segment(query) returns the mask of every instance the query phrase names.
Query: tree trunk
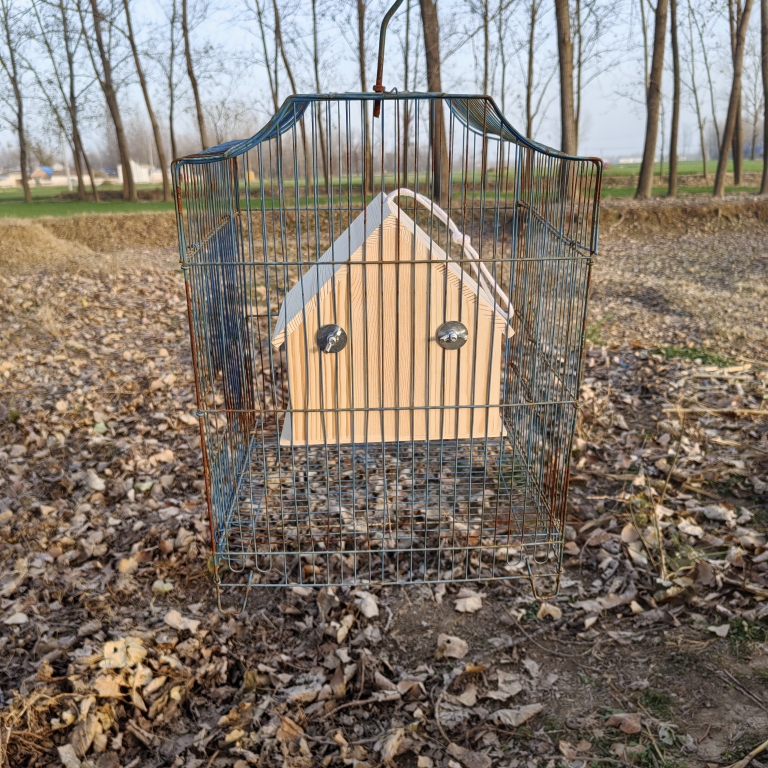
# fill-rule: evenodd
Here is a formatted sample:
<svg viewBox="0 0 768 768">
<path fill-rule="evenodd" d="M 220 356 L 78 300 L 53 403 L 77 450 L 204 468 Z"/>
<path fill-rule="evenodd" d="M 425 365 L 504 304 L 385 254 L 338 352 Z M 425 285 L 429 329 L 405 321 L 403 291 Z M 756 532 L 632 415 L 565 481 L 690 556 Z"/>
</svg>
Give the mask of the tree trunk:
<svg viewBox="0 0 768 768">
<path fill-rule="evenodd" d="M 189 32 L 188 19 L 188 0 L 182 0 L 182 32 L 184 41 L 185 57 L 189 79 L 192 87 L 201 142 L 203 151 L 209 147 L 204 117 L 197 80 L 194 71 Z"/>
<path fill-rule="evenodd" d="M 576 143 L 573 70 L 573 51 L 568 0 L 555 0 L 560 78 L 561 130 L 561 150 L 567 154 L 576 154 Z"/>
<path fill-rule="evenodd" d="M 645 11 L 645 0 L 639 0 L 643 41 L 644 69 L 644 83 L 646 99 L 646 104 L 648 99 L 649 79 L 648 43 L 648 32 Z"/>
<path fill-rule="evenodd" d="M 504 0 L 499 0 L 498 18 L 499 55 L 501 66 L 501 79 L 500 92 L 501 108 L 502 114 L 505 114 L 506 73 L 507 65 L 505 40 L 504 39 Z"/>
<path fill-rule="evenodd" d="M 78 128 L 77 135 L 77 141 L 80 147 L 80 149 L 89 177 L 95 202 L 100 202 L 100 196 L 95 181 L 95 179 L 88 156 L 83 146 L 81 137 Z"/>
<path fill-rule="evenodd" d="M 292 70 L 283 41 L 280 18 L 277 0 L 273 0 L 273 7 L 275 22 L 275 31 L 276 45 L 280 52 L 284 67 L 290 83 L 292 94 L 296 95 L 298 91 Z M 309 177 L 309 157 L 305 123 L 303 119 L 299 122 L 302 138 L 304 158 L 304 168 L 308 181 Z"/>
<path fill-rule="evenodd" d="M 323 122 L 323 102 L 318 102 L 317 112 L 318 132 L 320 144 L 320 150 L 325 193 L 329 194 L 328 156 L 331 148 L 326 146 L 325 136 Z M 319 66 L 318 28 L 317 21 L 317 0 L 312 0 L 313 44 L 313 61 L 316 93 L 322 93 L 321 83 L 320 85 Z"/>
<path fill-rule="evenodd" d="M 731 146 L 734 138 L 741 96 L 741 79 L 746 33 L 753 0 L 745 0 L 736 30 L 733 67 L 733 78 L 727 116 L 722 138 L 713 194 L 716 197 L 722 197 L 724 193 L 725 180 L 728 158 L 728 150 Z"/>
<path fill-rule="evenodd" d="M 732 147 L 734 174 L 734 186 L 740 186 L 742 181 L 743 153 L 743 132 L 741 94 L 740 89 Z M 728 0 L 729 20 L 733 65 L 735 70 L 735 62 L 738 26 L 741 18 L 741 0 Z"/>
<path fill-rule="evenodd" d="M 177 5 L 176 0 L 172 0 L 172 7 L 170 25 L 169 57 L 168 78 L 169 102 L 169 130 L 171 147 L 172 159 L 179 158 L 177 147 L 175 128 L 175 94 L 174 67 L 176 51 L 176 42 L 175 33 L 177 18 Z"/>
<path fill-rule="evenodd" d="M 577 43 L 576 50 L 576 73 L 575 96 L 574 135 L 575 135 L 574 142 L 575 152 L 578 151 L 582 96 L 583 54 L 583 42 L 581 18 L 581 4 L 580 0 L 576 0 L 575 6 L 576 14 L 576 26 L 575 35 Z"/>
<path fill-rule="evenodd" d="M 431 103 L 430 129 L 433 181 L 433 195 L 440 205 L 447 205 L 451 177 L 449 165 L 443 103 L 441 99 Z M 428 90 L 433 93 L 442 93 L 440 48 L 439 35 L 439 23 L 436 0 L 420 0 L 426 65 Z"/>
<path fill-rule="evenodd" d="M 408 186 L 408 164 L 409 142 L 410 120 L 410 101 L 406 100 L 402 103 L 403 115 L 402 142 L 402 155 L 401 168 L 402 178 L 400 186 Z M 404 87 L 406 92 L 409 92 L 410 70 L 410 36 L 411 0 L 407 0 L 406 5 L 405 37 L 404 58 Z"/>
<path fill-rule="evenodd" d="M 279 109 L 279 98 L 276 73 L 277 67 L 275 64 L 275 77 L 273 78 L 272 70 L 270 66 L 266 35 L 262 9 L 261 10 L 260 0 L 255 0 L 255 5 L 257 12 L 257 16 L 264 55 L 265 65 L 267 71 L 270 90 L 273 102 L 274 113 L 276 114 Z M 277 46 L 275 46 L 275 54 L 277 57 Z"/>
<path fill-rule="evenodd" d="M 710 100 L 710 107 L 718 148 L 720 145 L 720 129 L 717 120 L 716 108 L 714 94 L 714 90 L 709 60 L 707 54 L 707 48 L 704 40 L 703 31 L 695 16 L 693 16 L 697 29 L 702 51 L 708 83 Z M 693 13 L 689 4 L 689 9 L 692 15 Z"/>
<path fill-rule="evenodd" d="M 158 160 L 162 175 L 163 197 L 164 201 L 169 202 L 173 200 L 166 168 L 166 158 L 159 126 L 152 106 L 147 84 L 144 74 L 134 36 L 128 0 L 123 0 L 123 4 L 125 13 L 128 38 L 135 64 L 136 69 L 151 125 L 158 154 Z"/>
<path fill-rule="evenodd" d="M 28 167 L 28 153 L 27 144 L 24 127 L 23 101 L 16 83 L 14 83 L 14 94 L 18 92 L 17 101 L 17 117 L 16 128 L 18 136 L 21 178 L 25 201 L 30 204 L 32 200 L 29 182 Z"/>
<path fill-rule="evenodd" d="M 112 77 L 111 63 L 105 46 L 101 29 L 101 21 L 102 15 L 98 8 L 97 0 L 90 0 L 94 26 L 94 33 L 102 66 L 103 77 L 99 79 L 114 124 L 121 161 L 123 176 L 123 191 L 124 199 L 135 202 L 138 198 L 130 164 L 130 155 L 128 147 Z"/>
<path fill-rule="evenodd" d="M 752 121 L 752 130 L 750 152 L 750 158 L 753 162 L 756 158 L 756 149 L 757 133 L 758 115 L 756 110 Z"/>
<path fill-rule="evenodd" d="M 742 109 L 741 92 L 737 106 L 732 149 L 733 154 L 734 176 L 734 185 L 739 187 L 742 183 L 743 161 L 743 130 Z"/>
<path fill-rule="evenodd" d="M 18 68 L 17 51 L 18 40 L 16 40 L 11 8 L 4 2 L 0 2 L 0 11 L 2 26 L 2 33 L 8 53 L 8 61 L 0 57 L 0 66 L 5 73 L 11 85 L 15 107 L 15 128 L 18 138 L 21 179 L 25 200 L 28 204 L 32 202 L 28 171 L 28 153 L 24 122 L 24 107 Z"/>
<path fill-rule="evenodd" d="M 644 151 L 636 195 L 637 199 L 648 199 L 652 197 L 653 174 L 655 156 L 658 133 L 661 96 L 661 84 L 663 68 L 668 4 L 668 0 L 657 0 L 655 19 L 654 41 L 647 101 L 647 116 Z"/>
<path fill-rule="evenodd" d="M 763 170 L 760 194 L 764 195 L 768 194 L 768 112 L 764 111 L 768 109 L 768 0 L 761 0 L 761 13 L 760 28 L 761 50 L 761 67 L 762 75 L 764 115 L 763 120 L 764 124 L 763 147 Z"/>
<path fill-rule="evenodd" d="M 530 23 L 528 46 L 528 60 L 526 90 L 526 136 L 531 138 L 533 133 L 533 105 L 532 101 L 533 93 L 534 68 L 535 58 L 535 33 L 537 12 L 538 10 L 537 0 L 531 0 Z"/>
<path fill-rule="evenodd" d="M 673 80 L 674 78 L 672 120 L 670 136 L 668 197 L 677 197 L 678 171 L 678 141 L 681 89 L 680 62 L 678 40 L 677 13 L 677 0 L 669 0 L 670 7 L 671 46 L 673 61 Z"/>
<path fill-rule="evenodd" d="M 689 40 L 691 55 L 691 83 L 696 111 L 699 132 L 703 166 L 703 176 L 705 183 L 708 181 L 707 162 L 707 153 L 705 137 L 704 122 L 701 109 L 695 75 L 695 63 L 692 14 L 690 0 L 688 0 L 688 22 Z"/>
<path fill-rule="evenodd" d="M 372 155 L 369 114 L 367 102 L 362 102 L 363 116 L 364 150 L 364 162 L 363 175 L 364 193 L 373 194 L 373 159 Z M 357 0 L 358 44 L 358 60 L 361 90 L 364 94 L 367 90 L 365 42 L 365 23 L 366 5 L 365 0 Z"/>
</svg>

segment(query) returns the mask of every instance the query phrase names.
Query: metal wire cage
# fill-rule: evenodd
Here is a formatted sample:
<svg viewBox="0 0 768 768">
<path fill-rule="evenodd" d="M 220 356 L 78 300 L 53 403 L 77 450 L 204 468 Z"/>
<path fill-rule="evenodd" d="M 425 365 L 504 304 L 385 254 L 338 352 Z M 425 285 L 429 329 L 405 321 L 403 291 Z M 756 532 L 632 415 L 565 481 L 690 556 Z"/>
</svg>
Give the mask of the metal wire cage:
<svg viewBox="0 0 768 768">
<path fill-rule="evenodd" d="M 287 100 L 276 116 L 252 138 L 225 144 L 173 163 L 180 254 L 185 280 L 217 586 L 377 584 L 531 578 L 537 566 L 560 574 L 570 449 L 575 424 L 590 268 L 597 246 L 601 161 L 564 155 L 524 138 L 505 120 L 491 98 L 424 93 L 295 96 Z"/>
</svg>

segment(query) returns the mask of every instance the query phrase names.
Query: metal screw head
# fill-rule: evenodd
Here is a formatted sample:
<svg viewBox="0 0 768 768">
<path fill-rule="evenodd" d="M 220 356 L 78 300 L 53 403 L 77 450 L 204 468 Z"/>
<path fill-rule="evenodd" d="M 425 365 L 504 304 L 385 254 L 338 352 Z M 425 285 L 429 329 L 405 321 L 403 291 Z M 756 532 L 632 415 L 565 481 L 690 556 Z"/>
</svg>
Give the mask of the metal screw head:
<svg viewBox="0 0 768 768">
<path fill-rule="evenodd" d="M 318 346 L 323 353 L 338 353 L 346 346 L 348 338 L 346 333 L 341 326 L 334 324 L 329 324 L 321 327 L 317 332 L 316 339 Z"/>
<path fill-rule="evenodd" d="M 445 349 L 453 350 L 461 348 L 466 342 L 468 338 L 468 332 L 466 327 L 461 322 L 455 321 L 449 321 L 442 324 L 437 330 L 437 340 L 439 345 Z"/>
</svg>

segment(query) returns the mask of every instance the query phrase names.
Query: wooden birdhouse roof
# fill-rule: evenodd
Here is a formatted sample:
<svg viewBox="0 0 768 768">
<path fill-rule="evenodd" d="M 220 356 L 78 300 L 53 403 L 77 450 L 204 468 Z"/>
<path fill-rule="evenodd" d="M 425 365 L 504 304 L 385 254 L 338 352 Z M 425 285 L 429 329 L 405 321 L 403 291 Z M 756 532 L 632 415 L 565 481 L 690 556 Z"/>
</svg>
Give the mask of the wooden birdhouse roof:
<svg viewBox="0 0 768 768">
<path fill-rule="evenodd" d="M 443 249 L 425 232 L 392 200 L 388 200 L 381 192 L 368 205 L 365 212 L 360 214 L 313 266 L 307 270 L 287 294 L 280 309 L 272 341 L 274 347 L 279 348 L 292 333 L 299 327 L 315 306 L 317 301 L 331 291 L 335 283 L 334 276 L 350 262 L 388 260 L 387 255 L 381 256 L 379 252 L 380 235 L 385 228 L 398 226 L 405 229 L 423 247 L 415 249 L 416 259 L 430 260 L 436 267 L 445 261 L 451 281 L 460 285 L 464 293 L 471 302 L 477 298 L 491 311 L 495 311 L 501 332 L 505 332 L 508 322 L 498 311 L 495 303 L 484 287 L 480 286 L 461 266 L 448 257 Z M 411 254 L 403 254 L 406 260 L 414 258 Z"/>
</svg>

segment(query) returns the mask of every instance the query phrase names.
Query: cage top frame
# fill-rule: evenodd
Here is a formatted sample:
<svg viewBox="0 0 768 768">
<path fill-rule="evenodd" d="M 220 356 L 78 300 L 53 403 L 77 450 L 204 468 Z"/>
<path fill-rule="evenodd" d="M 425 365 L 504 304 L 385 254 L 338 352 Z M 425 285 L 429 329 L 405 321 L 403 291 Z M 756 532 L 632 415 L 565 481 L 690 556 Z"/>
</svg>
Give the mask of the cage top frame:
<svg viewBox="0 0 768 768">
<path fill-rule="evenodd" d="M 455 94 L 428 92 L 399 92 L 395 90 L 386 93 L 352 92 L 316 94 L 298 94 L 286 98 L 278 111 L 262 128 L 249 138 L 233 140 L 175 160 L 172 164 L 174 176 L 180 166 L 192 164 L 207 164 L 239 156 L 288 130 L 300 120 L 309 104 L 315 102 L 351 102 L 368 101 L 376 103 L 412 100 L 445 101 L 454 115 L 471 131 L 482 136 L 501 139 L 554 158 L 577 162 L 590 162 L 596 165 L 601 177 L 604 162 L 600 157 L 572 155 L 535 141 L 523 135 L 505 118 L 492 96 L 477 94 Z M 597 192 L 599 198 L 599 186 Z"/>
</svg>

